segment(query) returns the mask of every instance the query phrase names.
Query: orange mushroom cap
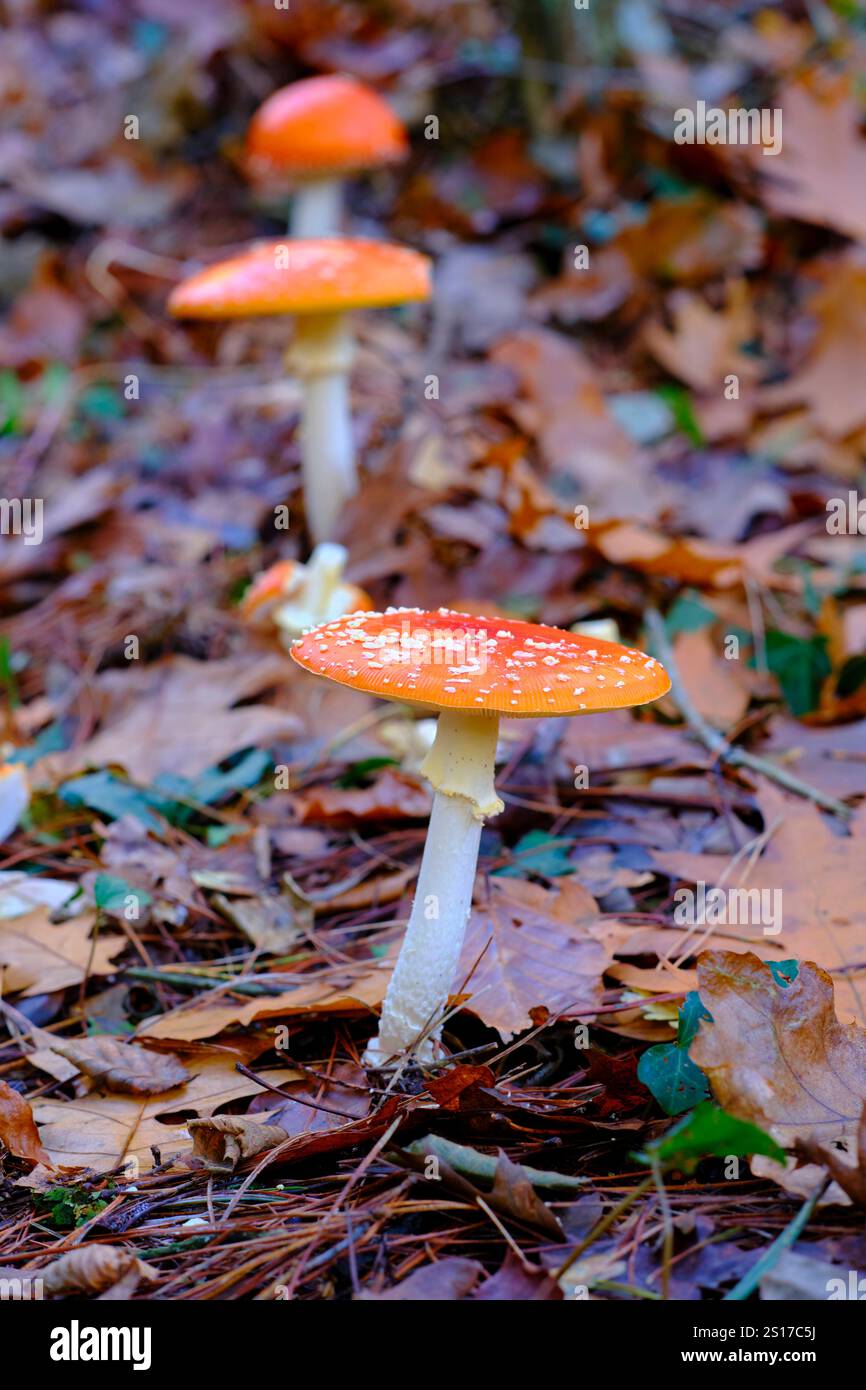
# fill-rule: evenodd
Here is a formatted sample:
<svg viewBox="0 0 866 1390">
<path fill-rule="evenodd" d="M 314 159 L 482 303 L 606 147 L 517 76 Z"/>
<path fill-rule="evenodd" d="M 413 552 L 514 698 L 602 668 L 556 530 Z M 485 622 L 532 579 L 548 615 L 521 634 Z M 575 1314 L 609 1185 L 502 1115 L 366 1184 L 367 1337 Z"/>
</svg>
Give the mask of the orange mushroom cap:
<svg viewBox="0 0 866 1390">
<path fill-rule="evenodd" d="M 577 715 L 644 704 L 663 696 L 671 686 L 665 670 L 653 657 L 624 646 L 529 622 L 436 610 L 396 609 L 383 613 L 354 613 L 310 630 L 291 647 L 291 655 L 303 668 L 347 686 L 379 696 L 429 709 L 520 717 Z"/>
<path fill-rule="evenodd" d="M 236 257 L 214 264 L 184 280 L 172 292 L 167 305 L 173 316 L 218 319 L 260 315 L 329 313 L 427 300 L 431 292 L 431 263 L 427 257 L 408 248 L 388 243 L 336 237 L 322 238 L 258 242 Z"/>
<path fill-rule="evenodd" d="M 341 76 L 322 76 L 301 80 L 277 91 L 264 102 L 252 119 L 247 136 L 247 156 L 251 173 L 262 178 L 283 175 L 292 177 L 331 176 L 399 161 L 407 155 L 408 143 L 405 128 L 387 104 L 373 90 L 350 78 Z"/>
</svg>

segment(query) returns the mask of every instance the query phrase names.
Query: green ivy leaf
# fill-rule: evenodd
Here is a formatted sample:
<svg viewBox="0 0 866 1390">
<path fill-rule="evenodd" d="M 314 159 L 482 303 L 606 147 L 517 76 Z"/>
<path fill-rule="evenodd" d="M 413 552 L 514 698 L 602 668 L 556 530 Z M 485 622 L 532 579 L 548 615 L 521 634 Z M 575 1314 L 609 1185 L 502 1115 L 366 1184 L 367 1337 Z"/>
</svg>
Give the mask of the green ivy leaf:
<svg viewBox="0 0 866 1390">
<path fill-rule="evenodd" d="M 98 874 L 94 883 L 94 899 L 98 909 L 110 913 L 121 914 L 125 911 L 129 897 L 136 898 L 140 907 L 148 906 L 153 899 L 145 890 L 131 886 L 122 878 L 106 874 Z"/>
<path fill-rule="evenodd" d="M 688 1049 L 697 1033 L 700 1020 L 712 1018 L 701 1002 L 698 991 L 691 991 L 686 996 L 679 1014 L 676 1042 L 659 1044 L 647 1049 L 640 1058 L 637 1070 L 638 1078 L 647 1088 L 664 1111 L 675 1116 L 709 1098 L 709 1087 L 705 1075 L 690 1058 Z"/>
<path fill-rule="evenodd" d="M 547 877 L 565 876 L 575 873 L 575 867 L 569 860 L 569 854 L 575 843 L 569 839 L 553 839 L 543 831 L 534 830 L 521 837 L 512 851 L 514 862 L 493 871 L 494 876 L 526 877 L 531 874 Z"/>
<path fill-rule="evenodd" d="M 766 634 L 766 656 L 768 668 L 777 678 L 784 698 L 792 713 L 797 716 L 805 715 L 817 708 L 822 683 L 831 672 L 831 664 L 826 650 L 827 640 L 822 634 L 805 639 L 772 628 Z"/>
<path fill-rule="evenodd" d="M 698 594 L 693 591 L 688 591 L 675 599 L 665 619 L 665 627 L 668 637 L 672 639 L 681 633 L 697 631 L 712 625 L 716 620 L 717 614 L 703 602 Z"/>
<path fill-rule="evenodd" d="M 659 1140 L 648 1146 L 644 1159 L 656 1163 L 663 1169 L 676 1169 L 688 1175 L 692 1173 L 702 1159 L 710 1157 L 748 1157 L 755 1154 L 765 1155 L 784 1165 L 786 1161 L 785 1152 L 771 1136 L 757 1126 L 736 1118 L 707 1100 L 672 1128 Z"/>
<path fill-rule="evenodd" d="M 337 780 L 336 785 L 341 788 L 348 789 L 366 786 L 374 773 L 385 767 L 394 766 L 399 767 L 399 761 L 393 757 L 382 756 L 364 759 L 351 763 Z"/>
</svg>

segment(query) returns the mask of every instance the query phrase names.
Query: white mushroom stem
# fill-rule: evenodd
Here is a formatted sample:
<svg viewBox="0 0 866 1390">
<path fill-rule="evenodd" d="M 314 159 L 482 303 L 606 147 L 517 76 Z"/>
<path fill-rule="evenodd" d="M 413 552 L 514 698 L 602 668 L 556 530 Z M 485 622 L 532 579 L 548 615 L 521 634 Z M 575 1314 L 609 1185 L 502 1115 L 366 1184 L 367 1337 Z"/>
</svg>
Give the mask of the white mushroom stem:
<svg viewBox="0 0 866 1390">
<path fill-rule="evenodd" d="M 354 344 L 346 313 L 304 315 L 298 319 L 295 338 L 287 356 L 287 364 L 302 380 L 304 391 L 301 431 L 301 445 L 305 506 L 309 531 L 315 544 L 330 539 L 334 532 L 342 509 L 357 487 L 350 409 L 348 378 L 354 355 Z"/>
<path fill-rule="evenodd" d="M 331 613 L 332 601 L 336 590 L 341 585 L 348 556 L 345 547 L 331 542 L 325 542 L 317 545 L 306 566 L 308 606 L 313 617 L 312 626 L 328 620 Z"/>
<path fill-rule="evenodd" d="M 421 1060 L 433 1059 L 448 998 L 453 989 L 472 900 L 481 830 L 484 820 L 504 808 L 494 790 L 494 764 L 498 732 L 498 716 L 443 712 L 440 716 L 435 740 L 421 768 L 436 791 L 412 909 L 399 957 L 384 1000 L 378 1034 L 369 1046 L 364 1060 L 375 1066 L 410 1049 Z"/>
<path fill-rule="evenodd" d="M 336 235 L 341 232 L 343 209 L 343 185 L 340 179 L 311 179 L 300 184 L 293 198 L 289 228 L 290 234 L 296 238 L 313 238 Z"/>
<path fill-rule="evenodd" d="M 306 565 L 297 565 L 292 571 L 286 599 L 275 608 L 272 619 L 291 643 L 308 629 L 341 616 L 348 609 L 347 596 L 356 591 L 343 583 L 343 576 L 348 557 L 345 547 L 332 542 L 325 542 L 316 546 Z"/>
</svg>

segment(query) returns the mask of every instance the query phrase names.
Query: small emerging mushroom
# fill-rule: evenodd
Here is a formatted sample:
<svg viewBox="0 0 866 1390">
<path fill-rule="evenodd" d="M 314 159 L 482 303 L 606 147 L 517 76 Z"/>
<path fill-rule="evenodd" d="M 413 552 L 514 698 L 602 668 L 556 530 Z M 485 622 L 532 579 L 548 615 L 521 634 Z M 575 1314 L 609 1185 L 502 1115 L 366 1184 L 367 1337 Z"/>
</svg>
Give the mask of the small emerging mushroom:
<svg viewBox="0 0 866 1390">
<path fill-rule="evenodd" d="M 430 292 L 430 260 L 416 251 L 393 244 L 337 238 L 315 240 L 258 242 L 241 255 L 213 265 L 181 282 L 170 295 L 168 308 L 175 317 L 227 319 L 267 315 L 294 315 L 297 319 L 295 337 L 285 360 L 302 381 L 304 391 L 301 445 L 307 525 L 314 543 L 332 538 L 343 505 L 356 492 L 357 482 L 348 393 L 348 377 L 355 350 L 349 315 L 354 309 L 387 307 L 429 299 Z"/>
<path fill-rule="evenodd" d="M 500 718 L 580 715 L 649 703 L 667 693 L 671 683 L 656 659 L 623 646 L 540 625 L 450 612 L 397 609 L 382 613 L 355 613 L 309 631 L 291 648 L 292 657 L 307 670 L 353 688 L 439 714 L 436 738 L 420 769 L 434 788 L 434 800 L 413 906 L 400 953 L 383 1005 L 379 1031 L 365 1055 L 370 1065 L 381 1065 L 409 1048 L 422 1060 L 434 1058 L 444 1012 L 454 983 L 471 904 L 483 821 L 504 809 L 494 789 L 494 764 Z"/>
<path fill-rule="evenodd" d="M 256 578 L 241 602 L 241 615 L 250 623 L 274 622 L 287 642 L 293 641 L 309 628 L 331 621 L 347 613 L 372 609 L 372 600 L 364 590 L 343 578 L 348 555 L 345 547 L 326 541 L 316 546 L 307 564 L 290 560 L 276 562 Z"/>
<path fill-rule="evenodd" d="M 292 236 L 304 238 L 338 234 L 341 229 L 343 177 L 404 160 L 409 149 L 405 128 L 393 111 L 374 91 L 353 79 L 335 74 L 304 79 L 274 92 L 253 116 L 247 136 L 247 167 L 255 180 L 281 186 L 289 183 L 295 190 L 290 228 Z"/>
</svg>

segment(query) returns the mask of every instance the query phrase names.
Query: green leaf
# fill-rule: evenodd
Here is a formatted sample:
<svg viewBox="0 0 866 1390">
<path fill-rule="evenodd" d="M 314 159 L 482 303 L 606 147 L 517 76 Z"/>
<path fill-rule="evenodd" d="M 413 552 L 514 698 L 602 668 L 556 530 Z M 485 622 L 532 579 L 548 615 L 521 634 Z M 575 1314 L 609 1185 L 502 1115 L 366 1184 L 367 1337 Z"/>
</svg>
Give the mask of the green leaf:
<svg viewBox="0 0 866 1390">
<path fill-rule="evenodd" d="M 197 778 L 188 779 L 176 774 L 161 774 L 154 782 L 155 790 L 168 796 L 210 806 L 237 792 L 256 786 L 263 776 L 273 771 L 273 759 L 269 753 L 259 749 L 248 749 L 225 771 L 215 768 L 208 769 Z"/>
<path fill-rule="evenodd" d="M 114 1193 L 112 1189 L 105 1189 L 106 1195 L 96 1198 L 84 1188 L 73 1186 L 66 1188 L 56 1185 L 42 1193 L 34 1193 L 34 1200 L 37 1210 L 43 1213 L 57 1228 L 66 1229 L 81 1226 L 105 1209 Z"/>
<path fill-rule="evenodd" d="M 717 617 L 716 613 L 703 602 L 698 594 L 690 590 L 676 598 L 665 619 L 665 627 L 668 637 L 672 639 L 680 634 L 700 630 L 713 624 Z"/>
<path fill-rule="evenodd" d="M 123 417 L 125 410 L 122 394 L 117 388 L 106 383 L 98 383 L 91 386 L 80 395 L 79 410 L 86 417 L 97 420 L 115 420 Z"/>
<path fill-rule="evenodd" d="M 689 1048 L 697 1034 L 702 1018 L 711 1021 L 712 1016 L 704 1006 L 697 991 L 689 991 L 679 1012 L 677 1037 L 675 1042 L 655 1045 L 647 1049 L 638 1061 L 637 1078 L 646 1086 L 662 1109 L 669 1115 L 677 1115 L 709 1099 L 710 1091 L 706 1076 L 689 1057 Z M 777 983 L 784 988 L 796 978 L 798 967 L 796 959 L 767 963 Z"/>
<path fill-rule="evenodd" d="M 26 401 L 26 393 L 16 373 L 5 369 L 0 374 L 0 436 L 8 435 L 13 436 L 23 434 L 23 418 Z"/>
<path fill-rule="evenodd" d="M 98 874 L 94 884 L 94 898 L 97 908 L 110 913 L 123 914 L 127 906 L 127 900 L 131 897 L 137 899 L 139 906 L 144 907 L 151 903 L 152 898 L 146 891 L 131 886 L 122 878 L 106 874 Z"/>
<path fill-rule="evenodd" d="M 710 1157 L 748 1157 L 755 1154 L 765 1155 L 784 1165 L 787 1159 L 783 1149 L 764 1131 L 752 1124 L 735 1118 L 708 1100 L 700 1105 L 655 1143 L 647 1146 L 646 1159 L 657 1162 L 662 1169 L 676 1169 L 688 1175 L 693 1172 L 702 1159 Z"/>
<path fill-rule="evenodd" d="M 656 388 L 656 392 L 669 408 L 672 414 L 677 428 L 684 434 L 691 444 L 698 448 L 703 447 L 705 440 L 694 412 L 691 397 L 682 387 L 674 384 L 665 384 Z"/>
<path fill-rule="evenodd" d="M 798 716 L 806 715 L 817 707 L 822 683 L 830 673 L 831 665 L 826 649 L 827 639 L 822 634 L 804 639 L 772 628 L 766 634 L 766 655 L 768 668 L 777 678 L 785 700 L 792 713 Z"/>
<path fill-rule="evenodd" d="M 28 767 L 32 766 L 42 757 L 49 753 L 61 751 L 68 747 L 68 740 L 64 724 L 58 720 L 41 730 L 35 739 L 29 745 L 14 750 L 9 760 L 13 762 L 18 762 Z"/>
<path fill-rule="evenodd" d="M 797 976 L 798 970 L 798 962 L 792 959 L 783 961 L 770 961 L 766 962 L 777 984 L 784 988 L 788 986 Z"/>
<path fill-rule="evenodd" d="M 207 845 L 211 848 L 219 848 L 233 837 L 246 832 L 247 827 L 241 824 L 210 825 L 206 828 L 205 837 Z"/>
<path fill-rule="evenodd" d="M 370 779 L 372 774 L 384 767 L 391 766 L 399 766 L 399 761 L 393 757 L 381 756 L 360 760 L 349 765 L 345 771 L 337 780 L 336 786 L 347 789 L 365 786 Z"/>
<path fill-rule="evenodd" d="M 856 692 L 866 681 L 866 653 L 859 653 L 848 658 L 843 665 L 837 678 L 836 691 L 839 698 L 845 698 Z"/>
<path fill-rule="evenodd" d="M 502 876 L 523 877 L 534 874 L 546 877 L 564 876 L 575 872 L 575 866 L 569 861 L 568 854 L 574 847 L 574 841 L 569 839 L 552 839 L 544 831 L 534 830 L 521 837 L 511 852 L 515 862 L 494 870 L 494 875 Z"/>
<path fill-rule="evenodd" d="M 688 1049 L 697 1033 L 700 1020 L 712 1018 L 701 1002 L 698 991 L 691 991 L 686 996 L 679 1013 L 677 1039 L 672 1043 L 659 1044 L 647 1049 L 640 1058 L 637 1070 L 638 1078 L 647 1088 L 664 1111 L 675 1116 L 709 1098 L 709 1087 L 705 1075 L 690 1058 Z"/>
<path fill-rule="evenodd" d="M 171 804 L 120 779 L 110 772 L 103 770 L 77 777 L 61 785 L 58 794 L 65 803 L 74 807 L 86 807 L 112 819 L 117 819 L 126 814 L 134 815 L 147 828 L 159 831 L 162 826 L 153 811 L 165 816 L 171 808 Z"/>
<path fill-rule="evenodd" d="M 11 648 L 9 642 L 8 637 L 4 635 L 0 639 L 0 682 L 6 693 L 10 708 L 15 709 L 20 705 L 20 700 Z"/>
</svg>

